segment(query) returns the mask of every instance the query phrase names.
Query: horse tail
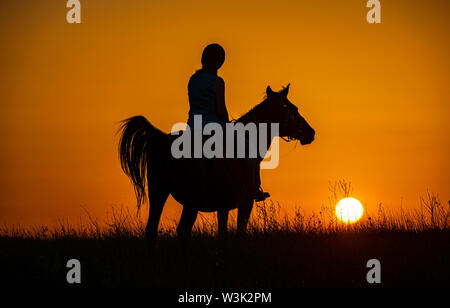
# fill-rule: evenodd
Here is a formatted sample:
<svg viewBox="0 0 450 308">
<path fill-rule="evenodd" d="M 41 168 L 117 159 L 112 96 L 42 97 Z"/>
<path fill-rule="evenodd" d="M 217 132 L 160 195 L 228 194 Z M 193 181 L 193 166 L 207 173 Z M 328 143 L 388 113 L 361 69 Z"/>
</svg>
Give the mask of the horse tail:
<svg viewBox="0 0 450 308">
<path fill-rule="evenodd" d="M 143 116 L 134 116 L 122 121 L 119 130 L 120 135 L 119 148 L 119 155 L 121 166 L 124 172 L 130 179 L 133 185 L 137 200 L 137 207 L 139 212 L 142 203 L 146 204 L 147 198 L 147 178 L 150 165 L 150 161 L 156 158 L 162 158 L 161 154 L 164 147 L 164 143 L 167 139 L 167 135 L 156 128 Z"/>
</svg>

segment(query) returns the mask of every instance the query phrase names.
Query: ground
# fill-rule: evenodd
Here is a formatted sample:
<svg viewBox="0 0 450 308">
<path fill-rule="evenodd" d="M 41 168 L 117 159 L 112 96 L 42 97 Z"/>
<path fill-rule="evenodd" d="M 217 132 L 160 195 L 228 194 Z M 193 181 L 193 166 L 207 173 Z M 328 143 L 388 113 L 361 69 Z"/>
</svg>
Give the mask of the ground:
<svg viewBox="0 0 450 308">
<path fill-rule="evenodd" d="M 153 254 L 148 253 L 143 236 L 127 236 L 104 238 L 64 238 L 48 239 L 0 237 L 0 260 L 2 284 L 10 286 L 70 286 L 66 280 L 68 259 L 78 259 L 81 263 L 81 287 L 100 286 L 112 287 L 119 286 L 171 287 L 180 288 L 239 288 L 262 290 L 267 288 L 338 287 L 450 287 L 450 232 L 446 230 L 420 231 L 361 230 L 357 231 L 332 232 L 323 234 L 310 232 L 277 231 L 254 233 L 244 237 L 231 234 L 226 239 L 219 239 L 212 235 L 197 233 L 187 244 L 170 235 L 162 235 Z M 369 270 L 366 266 L 368 259 L 378 259 L 381 264 L 381 284 L 369 284 L 365 277 Z"/>
</svg>

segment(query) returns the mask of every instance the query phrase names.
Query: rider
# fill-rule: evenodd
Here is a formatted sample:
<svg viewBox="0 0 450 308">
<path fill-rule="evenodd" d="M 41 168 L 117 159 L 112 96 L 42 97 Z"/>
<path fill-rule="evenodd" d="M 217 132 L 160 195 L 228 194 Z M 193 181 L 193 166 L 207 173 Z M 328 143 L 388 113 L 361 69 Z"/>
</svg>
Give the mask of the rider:
<svg viewBox="0 0 450 308">
<path fill-rule="evenodd" d="M 192 129 L 194 124 L 194 115 L 202 115 L 202 122 L 203 126 L 208 123 L 215 122 L 224 125 L 229 122 L 228 112 L 225 103 L 225 84 L 223 79 L 217 75 L 218 69 L 223 65 L 225 58 L 225 50 L 218 44 L 210 44 L 203 51 L 201 60 L 202 68 L 194 73 L 189 80 L 188 89 L 189 102 L 190 106 L 188 124 Z M 262 191 L 260 187 L 259 168 L 259 164 L 253 159 L 246 159 L 244 162 L 244 168 L 248 170 L 247 182 L 247 186 L 254 200 L 258 201 L 262 201 L 270 195 Z"/>
</svg>

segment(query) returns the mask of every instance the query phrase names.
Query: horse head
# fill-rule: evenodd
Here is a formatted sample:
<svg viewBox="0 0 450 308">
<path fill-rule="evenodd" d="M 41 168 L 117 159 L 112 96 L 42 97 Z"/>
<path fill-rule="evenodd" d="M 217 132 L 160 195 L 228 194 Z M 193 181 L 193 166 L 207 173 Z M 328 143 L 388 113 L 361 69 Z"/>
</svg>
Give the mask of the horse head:
<svg viewBox="0 0 450 308">
<path fill-rule="evenodd" d="M 270 116 L 271 122 L 279 123 L 280 127 L 279 135 L 283 138 L 287 138 L 287 140 L 299 140 L 302 145 L 310 144 L 314 141 L 315 131 L 299 113 L 297 107 L 287 99 L 290 84 L 278 92 L 274 92 L 269 85 L 266 90 L 267 98 L 265 102 L 266 106 L 266 111 Z"/>
</svg>

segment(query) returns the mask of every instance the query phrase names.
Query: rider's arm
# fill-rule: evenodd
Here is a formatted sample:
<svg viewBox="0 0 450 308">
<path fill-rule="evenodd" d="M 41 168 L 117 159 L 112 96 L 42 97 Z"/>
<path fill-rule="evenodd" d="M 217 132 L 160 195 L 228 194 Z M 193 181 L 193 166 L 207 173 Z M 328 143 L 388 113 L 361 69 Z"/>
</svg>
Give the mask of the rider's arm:
<svg viewBox="0 0 450 308">
<path fill-rule="evenodd" d="M 227 110 L 225 103 L 225 86 L 224 82 L 222 78 L 218 78 L 216 83 L 215 85 L 216 101 L 217 107 L 216 105 L 217 112 L 219 119 L 226 123 L 229 122 L 229 118 Z"/>
</svg>

